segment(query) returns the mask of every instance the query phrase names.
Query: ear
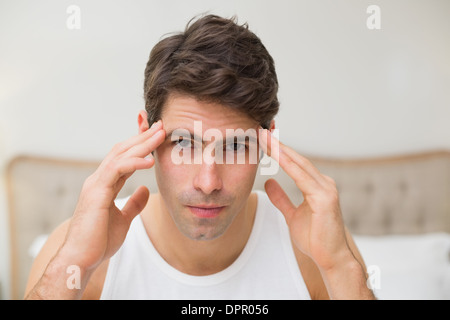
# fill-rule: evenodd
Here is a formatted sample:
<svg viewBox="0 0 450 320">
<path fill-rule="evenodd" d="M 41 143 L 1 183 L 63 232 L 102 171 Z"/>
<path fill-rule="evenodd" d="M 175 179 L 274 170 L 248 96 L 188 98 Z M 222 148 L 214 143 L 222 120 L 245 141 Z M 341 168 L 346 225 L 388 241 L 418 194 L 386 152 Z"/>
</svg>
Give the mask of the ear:
<svg viewBox="0 0 450 320">
<path fill-rule="evenodd" d="M 269 129 L 272 133 L 275 128 L 275 120 L 271 120 L 269 128 Z"/>
<path fill-rule="evenodd" d="M 138 115 L 138 122 L 139 134 L 144 132 L 148 130 L 149 128 L 148 120 L 147 116 L 147 112 L 145 110 L 141 110 Z"/>
</svg>

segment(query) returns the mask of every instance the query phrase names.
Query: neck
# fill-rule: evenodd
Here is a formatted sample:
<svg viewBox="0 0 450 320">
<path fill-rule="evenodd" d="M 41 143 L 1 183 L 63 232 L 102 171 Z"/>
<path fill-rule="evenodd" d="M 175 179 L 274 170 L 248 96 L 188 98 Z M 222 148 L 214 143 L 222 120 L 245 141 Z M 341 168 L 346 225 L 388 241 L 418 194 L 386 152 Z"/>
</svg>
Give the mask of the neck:
<svg viewBox="0 0 450 320">
<path fill-rule="evenodd" d="M 202 241 L 190 239 L 185 236 L 179 231 L 168 212 L 160 195 L 156 194 L 150 197 L 148 204 L 141 214 L 147 233 L 155 248 L 166 262 L 183 273 L 199 276 L 216 273 L 226 268 L 236 260 L 244 248 L 250 235 L 253 225 L 256 210 L 257 194 L 251 194 L 245 204 L 224 234 L 214 240 Z"/>
</svg>

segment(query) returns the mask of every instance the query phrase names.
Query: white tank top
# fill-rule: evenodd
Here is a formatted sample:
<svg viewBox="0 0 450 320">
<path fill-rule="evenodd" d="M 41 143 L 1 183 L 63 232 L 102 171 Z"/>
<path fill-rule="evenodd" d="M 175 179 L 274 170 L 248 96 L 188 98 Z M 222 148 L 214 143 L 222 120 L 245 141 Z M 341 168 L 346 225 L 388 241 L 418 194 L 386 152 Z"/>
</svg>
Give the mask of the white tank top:
<svg viewBox="0 0 450 320">
<path fill-rule="evenodd" d="M 298 266 L 291 243 L 288 229 L 283 216 L 273 205 L 266 194 L 261 191 L 256 191 L 258 198 L 256 214 L 252 231 L 245 247 L 237 259 L 227 268 L 217 273 L 204 276 L 194 276 L 183 273 L 171 266 L 162 258 L 154 247 L 147 234 L 139 214 L 133 221 L 126 238 L 122 246 L 110 260 L 102 292 L 101 299 L 215 299 L 219 300 L 248 299 L 311 299 Z"/>
</svg>

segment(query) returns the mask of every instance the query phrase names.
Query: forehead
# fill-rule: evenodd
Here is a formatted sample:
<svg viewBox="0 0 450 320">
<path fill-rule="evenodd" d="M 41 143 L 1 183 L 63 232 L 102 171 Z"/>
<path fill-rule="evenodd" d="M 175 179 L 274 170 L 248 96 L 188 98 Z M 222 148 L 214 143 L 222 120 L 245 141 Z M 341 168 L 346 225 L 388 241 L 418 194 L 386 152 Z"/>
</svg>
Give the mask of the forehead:
<svg viewBox="0 0 450 320">
<path fill-rule="evenodd" d="M 189 130 L 193 129 L 194 125 L 194 121 L 201 121 L 203 130 L 214 128 L 225 132 L 226 129 L 239 129 L 258 128 L 258 123 L 242 112 L 220 104 L 216 103 L 201 101 L 189 96 L 181 95 L 170 95 L 164 107 L 161 117 L 163 121 L 166 132 L 179 128 L 185 128 Z"/>
</svg>

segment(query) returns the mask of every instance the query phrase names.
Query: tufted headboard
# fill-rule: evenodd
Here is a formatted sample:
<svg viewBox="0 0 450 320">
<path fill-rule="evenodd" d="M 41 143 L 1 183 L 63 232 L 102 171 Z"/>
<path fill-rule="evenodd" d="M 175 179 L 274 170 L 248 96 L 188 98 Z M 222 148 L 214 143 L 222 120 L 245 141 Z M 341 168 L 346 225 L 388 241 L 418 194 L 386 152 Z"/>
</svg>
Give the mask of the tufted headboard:
<svg viewBox="0 0 450 320">
<path fill-rule="evenodd" d="M 325 174 L 334 178 L 338 187 L 344 219 L 351 232 L 362 235 L 413 234 L 439 231 L 450 232 L 450 152 L 443 151 L 391 158 L 358 160 L 339 160 L 310 158 L 315 165 Z M 22 299 L 32 259 L 28 252 L 31 244 L 40 235 L 49 233 L 63 221 L 72 215 L 84 180 L 97 168 L 98 162 L 43 158 L 28 156 L 20 156 L 11 161 L 7 170 L 7 187 L 10 216 L 12 291 L 11 298 Z M 136 173 L 130 178 L 120 193 L 119 197 L 130 195 L 138 185 L 147 185 L 151 192 L 158 192 L 152 169 Z M 295 203 L 300 203 L 301 196 L 292 180 L 280 169 L 275 177 Z M 253 188 L 264 190 L 264 181 L 271 177 L 258 175 Z"/>
</svg>

